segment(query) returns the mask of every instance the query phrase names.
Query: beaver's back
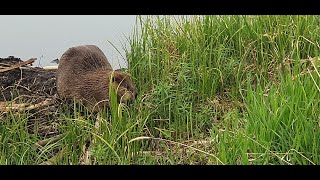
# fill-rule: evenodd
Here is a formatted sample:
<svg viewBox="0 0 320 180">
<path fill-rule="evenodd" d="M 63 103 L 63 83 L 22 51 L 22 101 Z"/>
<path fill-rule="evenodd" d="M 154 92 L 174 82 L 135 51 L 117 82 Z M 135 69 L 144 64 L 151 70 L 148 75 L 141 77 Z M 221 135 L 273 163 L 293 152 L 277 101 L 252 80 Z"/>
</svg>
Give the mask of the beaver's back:
<svg viewBox="0 0 320 180">
<path fill-rule="evenodd" d="M 112 67 L 108 61 L 104 53 L 97 46 L 93 45 L 86 45 L 82 46 L 78 46 L 70 48 L 62 55 L 59 61 L 58 71 L 66 71 L 68 72 L 71 71 L 74 73 L 86 73 L 90 71 L 94 71 L 98 69 L 111 69 L 112 71 Z"/>
<path fill-rule="evenodd" d="M 117 100 L 120 102 L 127 102 L 136 98 L 137 94 L 137 90 L 133 82 L 125 73 L 118 71 L 113 71 L 113 70 L 106 57 L 100 49 L 93 45 L 87 45 L 85 46 L 80 46 L 69 48 L 62 56 L 59 63 L 57 74 L 57 88 L 59 96 L 64 99 L 65 98 L 69 99 L 74 98 L 83 102 L 89 109 L 94 110 L 96 106 L 100 107 L 109 106 L 108 102 L 110 83 L 113 88 L 117 90 Z"/>
<path fill-rule="evenodd" d="M 84 77 L 88 74 L 93 74 L 98 71 L 112 70 L 111 66 L 103 52 L 95 45 L 85 45 L 83 46 L 78 46 L 69 48 L 61 57 L 59 61 L 58 69 L 57 74 L 57 89 L 59 94 L 63 97 L 67 97 L 71 95 L 74 90 L 80 85 L 79 82 L 82 82 L 83 77 Z"/>
</svg>

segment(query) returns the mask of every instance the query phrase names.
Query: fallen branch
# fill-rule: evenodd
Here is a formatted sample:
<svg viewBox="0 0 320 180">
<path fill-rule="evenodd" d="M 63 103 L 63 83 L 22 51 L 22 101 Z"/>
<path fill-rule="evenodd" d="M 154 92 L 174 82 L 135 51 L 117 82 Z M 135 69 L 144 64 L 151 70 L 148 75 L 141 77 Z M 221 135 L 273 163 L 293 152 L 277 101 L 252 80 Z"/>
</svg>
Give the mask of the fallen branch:
<svg viewBox="0 0 320 180">
<path fill-rule="evenodd" d="M 13 110 L 15 111 L 22 112 L 31 110 L 39 108 L 44 106 L 48 106 L 54 104 L 54 100 L 49 98 L 39 103 L 32 105 L 30 105 L 26 103 L 22 103 L 18 104 L 13 102 L 11 106 L 7 106 L 6 103 L 7 102 L 0 102 L 0 112 Z"/>
<path fill-rule="evenodd" d="M 28 60 L 21 63 L 16 64 L 10 67 L 2 69 L 0 69 L 0 73 L 3 72 L 9 71 L 20 67 L 24 65 L 30 64 L 34 62 L 37 58 L 32 58 Z"/>
<path fill-rule="evenodd" d="M 10 67 L 12 65 L 4 63 L 0 63 L 0 67 L 7 66 L 5 67 Z"/>
<path fill-rule="evenodd" d="M 54 100 L 52 99 L 46 99 L 46 100 L 37 104 L 33 105 L 30 106 L 26 108 L 26 110 L 30 110 L 40 108 L 38 107 L 48 106 L 52 104 L 54 104 Z"/>
<path fill-rule="evenodd" d="M 58 69 L 58 66 L 46 66 L 44 67 L 43 68 L 43 69 L 48 70 L 53 70 Z"/>
</svg>

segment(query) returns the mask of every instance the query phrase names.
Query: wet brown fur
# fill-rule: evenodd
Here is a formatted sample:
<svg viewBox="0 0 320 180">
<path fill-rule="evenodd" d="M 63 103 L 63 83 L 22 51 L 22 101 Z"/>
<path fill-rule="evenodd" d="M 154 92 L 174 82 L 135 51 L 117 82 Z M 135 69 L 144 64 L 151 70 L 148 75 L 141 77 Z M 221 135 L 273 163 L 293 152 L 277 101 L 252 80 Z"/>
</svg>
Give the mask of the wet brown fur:
<svg viewBox="0 0 320 180">
<path fill-rule="evenodd" d="M 59 63 L 57 74 L 57 87 L 58 93 L 61 98 L 67 98 L 71 99 L 74 98 L 83 102 L 85 106 L 87 106 L 89 110 L 97 111 L 105 106 L 109 107 L 109 87 L 111 74 L 113 74 L 112 83 L 113 88 L 117 89 L 118 102 L 123 102 L 130 101 L 136 98 L 137 90 L 129 76 L 122 72 L 113 70 L 105 55 L 97 46 L 91 45 L 86 45 L 82 46 L 78 46 L 70 48 L 61 56 Z"/>
</svg>

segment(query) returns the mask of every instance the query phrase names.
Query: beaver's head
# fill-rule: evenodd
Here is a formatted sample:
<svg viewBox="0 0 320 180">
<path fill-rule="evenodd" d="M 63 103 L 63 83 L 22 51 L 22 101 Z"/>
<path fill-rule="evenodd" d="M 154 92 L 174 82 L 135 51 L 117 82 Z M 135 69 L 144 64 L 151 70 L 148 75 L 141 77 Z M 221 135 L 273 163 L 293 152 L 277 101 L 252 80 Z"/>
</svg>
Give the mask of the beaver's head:
<svg viewBox="0 0 320 180">
<path fill-rule="evenodd" d="M 119 71 L 113 71 L 112 76 L 111 74 L 112 80 L 112 87 L 116 90 L 118 102 L 126 103 L 135 99 L 136 99 L 137 95 L 137 89 L 135 85 L 129 76 L 123 72 Z"/>
</svg>

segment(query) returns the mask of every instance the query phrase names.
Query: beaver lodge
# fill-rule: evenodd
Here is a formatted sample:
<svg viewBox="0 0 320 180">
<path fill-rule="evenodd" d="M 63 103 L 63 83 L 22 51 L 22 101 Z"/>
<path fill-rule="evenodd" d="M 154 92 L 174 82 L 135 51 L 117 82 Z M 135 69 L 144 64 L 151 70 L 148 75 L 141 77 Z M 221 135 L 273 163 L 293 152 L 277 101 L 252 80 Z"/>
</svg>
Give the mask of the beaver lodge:
<svg viewBox="0 0 320 180">
<path fill-rule="evenodd" d="M 59 105 L 57 97 L 56 84 L 56 69 L 46 69 L 39 67 L 32 67 L 31 65 L 37 58 L 33 58 L 24 62 L 20 58 L 16 58 L 10 55 L 8 58 L 0 58 L 0 88 L 1 92 L 0 95 L 0 119 L 11 119 L 12 114 L 27 113 L 28 115 L 27 121 L 29 134 L 37 132 L 39 136 L 44 138 L 53 136 L 57 134 L 57 122 L 53 121 L 59 116 L 58 105 Z"/>
<path fill-rule="evenodd" d="M 60 115 L 59 110 L 60 105 L 63 102 L 57 97 L 56 80 L 56 75 L 57 69 L 49 69 L 38 67 L 32 67 L 32 64 L 37 58 L 32 58 L 28 60 L 24 61 L 19 58 L 11 56 L 5 58 L 0 58 L 0 91 L 1 89 L 0 98 L 0 122 L 11 121 L 23 114 L 27 116 L 26 121 L 28 133 L 36 134 L 41 140 L 34 144 L 38 147 L 46 145 L 50 139 L 59 139 L 62 134 L 59 131 L 59 126 L 64 122 L 59 120 Z M 46 164 L 50 164 L 49 161 L 43 163 Z"/>
<path fill-rule="evenodd" d="M 56 79 L 57 69 L 37 67 L 33 67 L 32 65 L 36 60 L 36 58 L 32 58 L 28 60 L 22 60 L 13 56 L 10 56 L 6 58 L 0 58 L 0 119 L 0 123 L 5 124 L 3 122 L 14 121 L 17 116 L 21 118 L 22 114 L 26 122 L 27 126 L 25 127 L 28 133 L 37 135 L 40 140 L 34 144 L 39 148 L 60 139 L 63 135 L 63 133 L 59 132 L 59 127 L 65 123 L 67 123 L 59 119 L 65 115 L 59 113 L 63 104 L 67 106 L 67 108 L 73 109 L 73 104 L 64 102 L 58 97 L 56 85 Z M 89 138 L 84 154 L 81 160 L 84 164 L 88 164 L 89 159 L 85 155 L 89 153 L 90 140 Z M 56 152 L 52 157 L 52 159 L 58 157 L 60 153 Z M 52 164 L 51 160 L 43 163 L 44 164 Z M 71 109 L 70 113 L 71 117 L 73 112 Z M 124 71 L 119 69 L 118 71 Z"/>
</svg>

